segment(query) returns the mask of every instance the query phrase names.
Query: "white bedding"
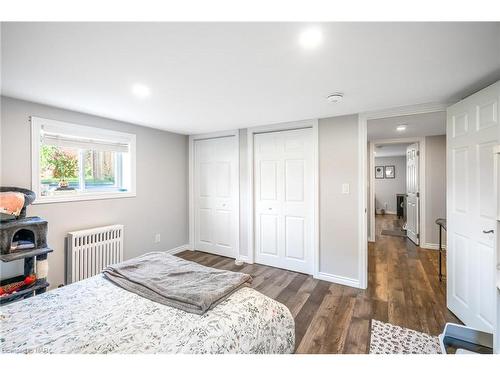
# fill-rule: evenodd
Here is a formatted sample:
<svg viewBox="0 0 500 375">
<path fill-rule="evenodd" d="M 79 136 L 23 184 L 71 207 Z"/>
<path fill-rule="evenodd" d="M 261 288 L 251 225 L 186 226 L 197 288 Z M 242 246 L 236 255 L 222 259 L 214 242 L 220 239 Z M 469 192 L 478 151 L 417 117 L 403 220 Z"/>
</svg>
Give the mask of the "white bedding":
<svg viewBox="0 0 500 375">
<path fill-rule="evenodd" d="M 7 353 L 214 353 L 292 353 L 294 349 L 294 321 L 288 309 L 283 305 L 250 288 L 242 288 L 202 316 L 189 313 L 156 303 L 120 288 L 99 275 L 62 288 L 56 289 L 41 295 L 0 307 L 0 352 Z"/>
</svg>

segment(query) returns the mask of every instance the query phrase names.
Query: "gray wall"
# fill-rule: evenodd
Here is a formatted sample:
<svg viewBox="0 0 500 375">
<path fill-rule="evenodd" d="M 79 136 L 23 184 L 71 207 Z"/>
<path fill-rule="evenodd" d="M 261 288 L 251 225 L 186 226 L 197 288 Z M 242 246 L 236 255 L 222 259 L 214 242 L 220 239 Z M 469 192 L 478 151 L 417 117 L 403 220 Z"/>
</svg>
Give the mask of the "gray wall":
<svg viewBox="0 0 500 375">
<path fill-rule="evenodd" d="M 137 144 L 137 197 L 128 198 L 35 205 L 29 208 L 28 215 L 44 217 L 49 223 L 49 232 L 48 241 L 54 252 L 49 255 L 49 280 L 52 288 L 64 282 L 65 263 L 64 244 L 66 232 L 119 223 L 125 225 L 124 257 L 129 258 L 153 250 L 166 250 L 188 243 L 188 137 L 176 134 L 61 109 L 5 97 L 1 97 L 1 118 L 1 184 L 30 188 L 31 184 L 30 123 L 29 116 L 36 116 L 136 134 Z M 153 240 L 156 233 L 161 234 L 161 242 L 154 245 Z M 3 267 L 2 277 L 10 271 Z"/>
<path fill-rule="evenodd" d="M 406 156 L 397 156 L 395 157 L 375 157 L 375 166 L 382 166 L 395 165 L 395 179 L 375 179 L 375 204 L 376 210 L 383 208 L 388 213 L 397 213 L 396 194 L 406 194 Z"/>
<path fill-rule="evenodd" d="M 319 119 L 319 121 L 320 205 L 320 243 L 319 270 L 324 273 L 358 280 L 358 178 L 358 115 Z M 247 227 L 249 215 L 247 211 L 247 160 L 247 129 L 240 129 L 240 136 L 240 254 L 248 255 L 247 243 L 248 239 Z M 350 183 L 350 194 L 342 194 L 342 183 Z"/>
<path fill-rule="evenodd" d="M 425 138 L 426 158 L 426 179 L 425 183 L 426 187 L 425 194 L 426 224 L 425 222 L 426 240 L 427 244 L 439 244 L 439 238 L 438 228 L 434 221 L 438 218 L 446 218 L 446 135 L 439 136 L 430 136 Z"/>
<path fill-rule="evenodd" d="M 350 115 L 323 119 L 319 120 L 319 146 L 320 204 L 320 272 L 359 280 L 358 263 L 358 204 L 358 188 L 359 184 L 358 171 L 358 160 L 360 152 L 358 142 L 358 115 Z M 350 183 L 350 194 L 342 194 L 342 183 Z"/>
</svg>

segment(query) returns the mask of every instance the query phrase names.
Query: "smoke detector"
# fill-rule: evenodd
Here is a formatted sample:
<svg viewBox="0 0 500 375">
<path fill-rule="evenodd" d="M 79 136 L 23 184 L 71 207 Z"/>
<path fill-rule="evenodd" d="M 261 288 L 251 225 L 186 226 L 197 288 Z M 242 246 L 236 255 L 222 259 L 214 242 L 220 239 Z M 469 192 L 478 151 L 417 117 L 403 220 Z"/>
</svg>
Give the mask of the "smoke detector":
<svg viewBox="0 0 500 375">
<path fill-rule="evenodd" d="M 340 103 L 343 99 L 343 94 L 341 93 L 335 93 L 328 95 L 327 98 L 326 98 L 328 102 L 333 103 Z"/>
</svg>

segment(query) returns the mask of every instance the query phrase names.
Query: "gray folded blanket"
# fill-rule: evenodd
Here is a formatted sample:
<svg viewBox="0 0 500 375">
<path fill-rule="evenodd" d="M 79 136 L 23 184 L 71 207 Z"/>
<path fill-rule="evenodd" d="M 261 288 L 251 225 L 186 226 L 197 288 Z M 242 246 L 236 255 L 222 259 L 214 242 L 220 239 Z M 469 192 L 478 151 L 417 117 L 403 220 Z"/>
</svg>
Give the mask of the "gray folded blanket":
<svg viewBox="0 0 500 375">
<path fill-rule="evenodd" d="M 251 276 L 246 274 L 216 269 L 200 265 L 163 252 L 152 252 L 123 262 L 106 267 L 103 271 L 105 277 L 122 288 L 156 302 L 192 313 L 201 315 L 227 297 L 246 283 L 251 281 Z"/>
</svg>

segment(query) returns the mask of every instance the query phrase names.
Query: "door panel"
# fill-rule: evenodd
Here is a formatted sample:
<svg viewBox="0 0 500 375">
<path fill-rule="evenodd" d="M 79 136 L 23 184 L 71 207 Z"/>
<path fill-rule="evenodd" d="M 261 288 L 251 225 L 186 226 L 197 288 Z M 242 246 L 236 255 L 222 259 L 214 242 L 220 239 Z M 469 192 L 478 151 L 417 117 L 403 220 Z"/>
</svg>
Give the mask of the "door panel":
<svg viewBox="0 0 500 375">
<path fill-rule="evenodd" d="M 490 291 L 491 285 L 495 285 L 494 273 L 490 272 L 480 272 L 479 277 L 479 295 L 478 293 L 479 301 L 479 310 L 478 308 L 479 316 L 485 324 L 492 327 L 494 323 L 495 299 Z M 479 244 L 478 251 L 479 249 L 479 270 L 488 269 L 495 262 L 493 250 L 490 246 Z"/>
<path fill-rule="evenodd" d="M 454 250 L 457 255 L 454 259 L 453 266 L 451 270 L 453 273 L 462 275 L 465 277 L 454 279 L 454 295 L 463 305 L 467 307 L 470 305 L 469 298 L 469 287 L 467 282 L 468 264 L 470 264 L 468 246 L 469 242 L 468 238 L 457 234 L 453 234 L 452 244 L 454 245 Z"/>
<path fill-rule="evenodd" d="M 407 173 L 407 184 L 406 191 L 407 197 L 407 224 L 406 222 L 407 237 L 419 246 L 419 237 L 420 239 L 419 231 L 420 227 L 419 206 L 420 205 L 419 198 L 419 147 L 418 143 L 408 145 L 406 153 Z"/>
<path fill-rule="evenodd" d="M 313 189 L 314 179 L 312 162 L 313 158 L 312 129 L 300 129 L 288 131 L 259 134 L 254 134 L 254 186 L 256 231 L 255 236 L 256 262 L 264 264 L 310 274 L 313 270 L 312 257 L 314 239 L 313 232 L 314 193 Z"/>
<path fill-rule="evenodd" d="M 491 101 L 491 102 L 484 104 L 478 106 L 478 130 L 482 130 L 491 127 L 497 126 L 498 122 L 497 113 L 498 113 L 497 102 L 496 100 Z"/>
<path fill-rule="evenodd" d="M 214 240 L 217 245 L 225 247 L 231 247 L 231 239 L 232 235 L 231 230 L 231 211 L 218 209 L 216 210 L 214 223 L 215 229 L 215 233 Z"/>
<path fill-rule="evenodd" d="M 199 208 L 199 233 L 198 240 L 204 242 L 209 243 L 211 242 L 212 234 L 211 219 L 212 213 L 211 209 L 203 208 Z"/>
<path fill-rule="evenodd" d="M 495 206 L 491 204 L 494 200 L 494 174 L 490 172 L 494 170 L 494 164 L 493 149 L 497 142 L 486 142 L 477 146 L 477 159 L 479 199 L 479 213 L 482 218 L 489 220 L 495 220 Z"/>
<path fill-rule="evenodd" d="M 295 201 L 304 202 L 304 160 L 285 160 L 285 199 L 288 201 Z"/>
<path fill-rule="evenodd" d="M 260 182 L 261 180 L 260 189 L 260 200 L 277 200 L 277 165 L 276 161 L 260 161 Z"/>
<path fill-rule="evenodd" d="M 229 162 L 217 162 L 216 165 L 216 191 L 217 197 L 222 198 L 226 198 L 230 197 L 231 193 L 231 171 L 230 173 L 231 163 Z"/>
<path fill-rule="evenodd" d="M 194 177 L 195 239 L 195 249 L 230 257 L 235 257 L 237 234 L 237 213 L 235 209 L 239 203 L 234 180 L 238 174 L 237 156 L 238 148 L 236 137 L 219 138 L 194 141 Z"/>
<path fill-rule="evenodd" d="M 458 148 L 451 151 L 453 156 L 452 163 L 452 169 L 454 169 L 453 180 L 453 188 L 454 192 L 453 197 L 454 203 L 453 208 L 456 213 L 467 213 L 468 191 L 468 148 Z"/>
<path fill-rule="evenodd" d="M 302 260 L 305 260 L 305 227 L 304 218 L 300 217 L 295 217 L 287 216 L 285 219 L 285 253 L 286 257 L 291 258 Z"/>
<path fill-rule="evenodd" d="M 260 214 L 260 240 L 258 243 L 258 248 L 261 254 L 273 255 L 278 256 L 278 218 L 276 215 L 266 214 Z"/>
<path fill-rule="evenodd" d="M 498 143 L 498 99 L 500 95 L 500 84 L 497 83 L 475 94 L 448 108 L 447 121 L 447 153 L 448 161 L 447 180 L 448 192 L 447 207 L 448 235 L 451 240 L 448 247 L 447 265 L 448 269 L 447 292 L 448 307 L 467 325 L 489 332 L 493 331 L 495 316 L 495 277 L 496 269 L 495 253 L 496 233 L 483 233 L 496 228 L 495 185 L 495 167 L 493 149 Z"/>
<path fill-rule="evenodd" d="M 209 163 L 203 162 L 199 164 L 200 172 L 200 178 L 199 187 L 200 191 L 199 193 L 201 197 L 210 197 L 212 194 L 211 190 L 212 186 L 210 182 L 211 171 L 212 165 Z"/>
</svg>

